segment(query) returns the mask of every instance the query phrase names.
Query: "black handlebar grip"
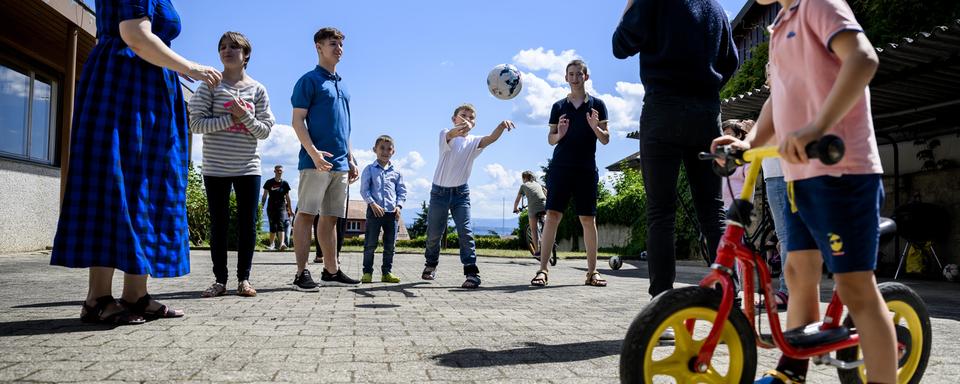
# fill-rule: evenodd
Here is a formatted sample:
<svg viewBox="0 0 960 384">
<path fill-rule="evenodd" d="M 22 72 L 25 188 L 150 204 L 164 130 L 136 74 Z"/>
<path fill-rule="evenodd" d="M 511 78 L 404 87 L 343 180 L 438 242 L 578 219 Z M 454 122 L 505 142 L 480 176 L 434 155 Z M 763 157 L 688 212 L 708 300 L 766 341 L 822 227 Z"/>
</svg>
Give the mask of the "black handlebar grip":
<svg viewBox="0 0 960 384">
<path fill-rule="evenodd" d="M 818 140 L 811 142 L 804 148 L 808 158 L 814 158 L 819 159 L 824 165 L 834 165 L 841 161 L 845 152 L 845 145 L 840 137 L 833 135 L 825 135 Z"/>
</svg>

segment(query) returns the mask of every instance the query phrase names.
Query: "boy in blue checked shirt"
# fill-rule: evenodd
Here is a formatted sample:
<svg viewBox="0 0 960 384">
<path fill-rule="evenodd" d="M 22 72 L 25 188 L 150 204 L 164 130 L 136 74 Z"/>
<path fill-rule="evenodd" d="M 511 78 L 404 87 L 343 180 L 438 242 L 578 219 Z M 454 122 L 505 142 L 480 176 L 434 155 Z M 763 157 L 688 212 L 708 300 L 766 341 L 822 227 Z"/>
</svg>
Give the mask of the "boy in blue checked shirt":
<svg viewBox="0 0 960 384">
<path fill-rule="evenodd" d="M 397 228 L 403 203 L 405 202 L 407 190 L 401 175 L 390 161 L 395 152 L 393 139 L 387 135 L 383 135 L 377 138 L 373 149 L 377 156 L 377 160 L 364 168 L 361 175 L 361 196 L 368 205 L 366 213 L 366 225 L 363 264 L 363 274 L 361 278 L 361 283 L 371 283 L 372 279 L 374 252 L 377 247 L 381 229 L 383 229 L 383 258 L 381 270 L 381 282 L 396 283 L 400 282 L 400 278 L 391 272 L 396 240 Z"/>
</svg>

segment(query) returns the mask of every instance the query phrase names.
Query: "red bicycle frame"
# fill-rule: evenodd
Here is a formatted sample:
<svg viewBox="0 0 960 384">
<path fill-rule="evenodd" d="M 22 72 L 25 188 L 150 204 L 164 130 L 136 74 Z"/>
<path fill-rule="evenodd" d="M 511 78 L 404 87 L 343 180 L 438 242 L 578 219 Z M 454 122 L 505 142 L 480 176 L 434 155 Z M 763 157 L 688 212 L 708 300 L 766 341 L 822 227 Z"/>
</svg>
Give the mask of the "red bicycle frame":
<svg viewBox="0 0 960 384">
<path fill-rule="evenodd" d="M 776 308 L 769 272 L 759 253 L 747 247 L 743 241 L 745 230 L 743 224 L 728 219 L 726 228 L 719 245 L 715 262 L 711 266 L 712 271 L 700 281 L 699 286 L 714 289 L 718 284 L 722 290 L 722 300 L 711 330 L 699 352 L 695 367 L 708 367 L 720 337 L 725 322 L 732 310 L 736 294 L 733 279 L 735 262 L 739 268 L 743 283 L 743 310 L 756 334 L 757 346 L 764 348 L 779 348 L 787 356 L 799 359 L 822 355 L 837 350 L 855 346 L 859 343 L 859 335 L 852 333 L 844 340 L 803 348 L 793 346 L 788 343 L 781 328 L 778 312 Z M 744 152 L 743 157 L 744 162 L 750 163 L 739 199 L 749 203 L 753 201 L 753 194 L 760 168 L 760 161 L 764 158 L 777 156 L 777 147 L 762 147 Z M 759 281 L 764 296 L 765 310 L 768 315 L 773 344 L 766 341 L 760 336 L 758 325 L 755 320 L 754 301 L 755 285 L 753 277 L 756 269 L 759 274 Z M 835 291 L 819 329 L 824 330 L 840 327 L 843 305 Z M 687 321 L 686 326 L 691 332 L 693 328 L 693 321 Z"/>
</svg>

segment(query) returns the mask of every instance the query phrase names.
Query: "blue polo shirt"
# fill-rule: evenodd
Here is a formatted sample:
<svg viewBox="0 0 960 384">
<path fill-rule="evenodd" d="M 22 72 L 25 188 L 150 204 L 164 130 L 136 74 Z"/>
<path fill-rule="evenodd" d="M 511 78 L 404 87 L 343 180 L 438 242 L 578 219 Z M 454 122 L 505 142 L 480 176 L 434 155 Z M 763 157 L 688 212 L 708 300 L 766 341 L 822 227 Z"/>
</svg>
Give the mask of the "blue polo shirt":
<svg viewBox="0 0 960 384">
<path fill-rule="evenodd" d="M 348 159 L 348 142 L 351 131 L 349 103 L 349 95 L 339 75 L 330 72 L 318 65 L 315 69 L 303 75 L 298 81 L 294 87 L 291 101 L 293 108 L 307 109 L 306 124 L 311 139 L 315 147 L 319 150 L 331 153 L 333 157 L 325 159 L 333 164 L 332 171 L 345 172 L 349 170 Z M 298 170 L 316 168 L 313 161 L 304 148 L 300 149 Z"/>
<path fill-rule="evenodd" d="M 608 120 L 606 107 L 602 100 L 588 94 L 578 109 L 566 97 L 553 104 L 549 119 L 551 125 L 558 124 L 560 116 L 565 114 L 570 123 L 566 134 L 555 146 L 550 166 L 558 166 L 588 169 L 596 169 L 596 144 L 598 139 L 586 119 L 592 108 L 597 110 L 601 122 Z"/>
</svg>

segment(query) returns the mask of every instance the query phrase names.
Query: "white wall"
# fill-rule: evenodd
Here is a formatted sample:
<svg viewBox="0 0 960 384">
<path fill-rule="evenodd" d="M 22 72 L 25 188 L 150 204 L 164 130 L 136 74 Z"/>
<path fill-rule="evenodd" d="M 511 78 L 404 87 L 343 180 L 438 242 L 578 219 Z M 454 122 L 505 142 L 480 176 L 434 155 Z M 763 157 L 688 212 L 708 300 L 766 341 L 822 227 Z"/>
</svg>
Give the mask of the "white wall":
<svg viewBox="0 0 960 384">
<path fill-rule="evenodd" d="M 18 252 L 42 249 L 52 245 L 58 219 L 60 203 L 60 172 L 58 168 L 40 166 L 3 159 L 0 159 L 0 253 Z"/>
</svg>

